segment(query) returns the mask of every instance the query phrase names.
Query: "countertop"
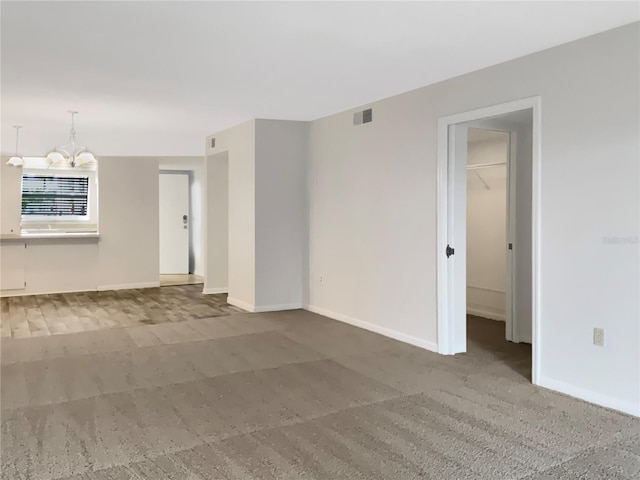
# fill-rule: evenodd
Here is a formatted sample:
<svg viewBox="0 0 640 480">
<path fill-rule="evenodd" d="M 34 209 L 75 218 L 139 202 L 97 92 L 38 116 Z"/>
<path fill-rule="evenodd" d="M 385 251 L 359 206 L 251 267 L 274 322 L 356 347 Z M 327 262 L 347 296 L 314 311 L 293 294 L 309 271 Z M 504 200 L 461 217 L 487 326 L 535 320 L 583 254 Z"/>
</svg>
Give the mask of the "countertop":
<svg viewBox="0 0 640 480">
<path fill-rule="evenodd" d="M 67 239 L 90 238 L 99 238 L 99 232 L 60 232 L 44 230 L 40 232 L 21 233 L 13 234 L 0 234 L 0 240 L 3 241 L 17 240 L 22 241 L 28 240 L 51 239 Z"/>
</svg>

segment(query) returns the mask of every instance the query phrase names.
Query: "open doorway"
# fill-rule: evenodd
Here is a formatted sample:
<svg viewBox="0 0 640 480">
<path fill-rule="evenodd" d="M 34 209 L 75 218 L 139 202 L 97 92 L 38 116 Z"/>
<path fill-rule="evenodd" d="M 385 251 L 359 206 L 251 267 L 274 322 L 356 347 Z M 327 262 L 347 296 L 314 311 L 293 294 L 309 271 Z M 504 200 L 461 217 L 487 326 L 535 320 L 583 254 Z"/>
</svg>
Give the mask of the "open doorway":
<svg viewBox="0 0 640 480">
<path fill-rule="evenodd" d="M 181 158 L 170 161 L 161 161 L 159 176 L 159 241 L 160 251 L 159 262 L 160 286 L 168 286 L 202 284 L 204 280 L 204 263 L 202 249 L 202 217 L 203 175 L 204 167 L 202 159 Z"/>
<path fill-rule="evenodd" d="M 493 349 L 503 358 L 506 351 L 526 356 L 526 373 L 536 384 L 537 360 L 536 324 L 537 284 L 537 172 L 539 161 L 539 99 L 533 98 L 447 117 L 439 120 L 439 183 L 438 206 L 438 301 L 439 352 L 449 354 L 464 352 L 479 345 L 487 351 Z"/>
<path fill-rule="evenodd" d="M 517 179 L 516 164 L 521 172 L 531 168 L 531 157 L 526 151 L 519 155 L 515 143 L 519 141 L 527 142 L 525 129 L 531 129 L 530 111 L 522 111 L 491 120 L 472 122 L 467 131 L 466 285 L 467 351 L 481 362 L 497 358 L 504 364 L 526 377 L 531 376 L 531 350 L 527 343 L 531 343 L 531 317 L 525 309 L 519 314 L 513 311 L 520 301 L 530 306 L 530 282 L 515 283 L 520 268 L 530 260 L 530 242 L 521 243 L 515 238 L 518 230 L 525 230 L 530 234 L 530 190 Z"/>
</svg>

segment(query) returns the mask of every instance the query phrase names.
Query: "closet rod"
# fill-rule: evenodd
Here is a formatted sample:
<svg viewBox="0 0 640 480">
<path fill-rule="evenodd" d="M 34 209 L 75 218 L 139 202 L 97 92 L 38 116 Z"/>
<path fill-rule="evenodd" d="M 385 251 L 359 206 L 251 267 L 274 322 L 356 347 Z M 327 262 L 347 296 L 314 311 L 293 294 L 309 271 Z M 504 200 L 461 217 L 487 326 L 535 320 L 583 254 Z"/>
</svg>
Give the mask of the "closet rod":
<svg viewBox="0 0 640 480">
<path fill-rule="evenodd" d="M 504 165 L 508 164 L 505 162 L 496 162 L 494 163 L 489 163 L 479 164 L 467 165 L 467 170 L 472 170 L 484 168 L 498 166 Z"/>
</svg>

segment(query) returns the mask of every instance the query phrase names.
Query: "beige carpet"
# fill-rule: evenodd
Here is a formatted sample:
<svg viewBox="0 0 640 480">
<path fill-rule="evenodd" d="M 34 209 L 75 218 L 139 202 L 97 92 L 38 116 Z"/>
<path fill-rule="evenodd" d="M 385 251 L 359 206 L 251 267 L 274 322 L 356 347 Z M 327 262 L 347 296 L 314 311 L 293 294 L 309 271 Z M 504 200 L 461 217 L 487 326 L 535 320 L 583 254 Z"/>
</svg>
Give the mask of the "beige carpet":
<svg viewBox="0 0 640 480">
<path fill-rule="evenodd" d="M 166 480 L 243 479 L 637 479 L 640 475 L 640 420 L 530 385 L 530 347 L 505 343 L 501 323 L 471 318 L 469 354 L 444 357 L 303 311 L 271 314 L 244 314 L 25 339 L 2 338 L 2 479 L 141 479 Z"/>
</svg>

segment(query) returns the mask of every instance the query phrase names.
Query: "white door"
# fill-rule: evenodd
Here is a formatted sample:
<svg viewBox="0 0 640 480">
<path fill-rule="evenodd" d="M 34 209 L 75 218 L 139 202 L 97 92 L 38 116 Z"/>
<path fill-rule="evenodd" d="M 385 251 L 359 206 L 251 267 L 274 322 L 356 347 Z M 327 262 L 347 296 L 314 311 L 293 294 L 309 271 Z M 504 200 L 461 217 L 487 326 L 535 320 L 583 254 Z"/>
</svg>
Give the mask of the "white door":
<svg viewBox="0 0 640 480">
<path fill-rule="evenodd" d="M 160 274 L 189 274 L 189 178 L 187 174 L 174 174 L 160 173 L 159 178 L 159 220 Z"/>
</svg>

